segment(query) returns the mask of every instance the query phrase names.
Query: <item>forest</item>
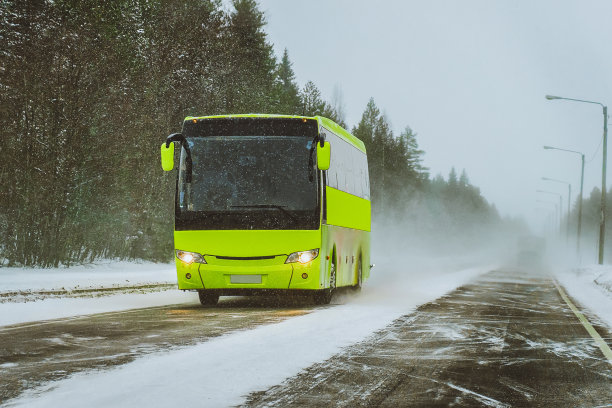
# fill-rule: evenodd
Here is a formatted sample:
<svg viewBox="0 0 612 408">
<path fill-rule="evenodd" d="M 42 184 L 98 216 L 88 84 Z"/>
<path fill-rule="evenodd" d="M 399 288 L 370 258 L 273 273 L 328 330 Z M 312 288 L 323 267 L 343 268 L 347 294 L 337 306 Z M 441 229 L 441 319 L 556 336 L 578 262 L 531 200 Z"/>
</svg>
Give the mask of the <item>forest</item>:
<svg viewBox="0 0 612 408">
<path fill-rule="evenodd" d="M 266 20 L 255 0 L 234 0 L 231 8 L 226 10 L 218 0 L 127 0 L 105 1 L 35 0 L 29 1 L 7 0 L 0 3 L 0 118 L 2 139 L 0 169 L 0 266 L 26 266 L 51 267 L 91 262 L 97 259 L 142 259 L 162 262 L 172 260 L 174 173 L 164 174 L 159 163 L 159 146 L 168 134 L 179 131 L 183 117 L 235 113 L 276 113 L 331 117 L 364 142 L 368 152 L 375 226 L 387 220 L 399 220 L 414 228 L 406 234 L 432 234 L 441 237 L 492 231 L 505 222 L 471 183 L 465 171 L 432 176 L 422 164 L 424 152 L 418 147 L 417 134 L 408 125 L 398 136 L 373 99 L 368 102 L 358 124 L 345 124 L 342 101 L 326 101 L 312 80 L 300 86 L 293 70 L 289 49 L 277 57 L 265 32 Z"/>
<path fill-rule="evenodd" d="M 599 237 L 601 216 L 601 188 L 594 187 L 590 193 L 584 195 L 582 205 L 582 210 L 580 240 L 580 251 L 584 259 L 591 260 L 597 260 L 599 244 Z M 548 210 L 547 225 L 551 234 L 558 235 L 562 241 L 566 241 L 573 248 L 576 243 L 576 239 L 577 235 L 580 203 L 580 197 L 576 197 L 571 204 L 571 209 L 569 217 L 565 211 L 559 219 L 558 214 L 553 215 L 550 205 L 544 209 Z M 612 223 L 608 220 L 612 220 L 612 187 L 607 189 L 606 198 L 606 215 L 605 234 L 606 238 L 604 250 L 605 254 L 604 259 L 608 259 L 612 254 L 612 243 L 610 238 L 612 233 Z"/>
</svg>

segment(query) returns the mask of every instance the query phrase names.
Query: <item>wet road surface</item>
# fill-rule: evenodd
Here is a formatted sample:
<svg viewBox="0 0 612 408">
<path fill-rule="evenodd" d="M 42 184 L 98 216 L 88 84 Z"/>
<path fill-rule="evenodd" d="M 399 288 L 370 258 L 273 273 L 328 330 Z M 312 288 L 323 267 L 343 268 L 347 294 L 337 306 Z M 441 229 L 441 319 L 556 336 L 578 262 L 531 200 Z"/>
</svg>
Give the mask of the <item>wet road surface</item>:
<svg viewBox="0 0 612 408">
<path fill-rule="evenodd" d="M 0 403 L 17 396 L 25 390 L 49 381 L 62 379 L 73 373 L 90 369 L 102 368 L 127 363 L 145 354 L 191 345 L 232 331 L 249 329 L 262 324 L 272 323 L 309 312 L 313 307 L 309 299 L 237 298 L 223 298 L 217 308 L 203 308 L 198 304 L 176 305 L 124 311 L 0 327 Z"/>
<path fill-rule="evenodd" d="M 176 289 L 176 284 L 158 284 L 115 285 L 117 286 L 101 288 L 78 288 L 42 290 L 24 290 L 4 291 L 0 292 L 0 303 L 9 302 L 28 302 L 53 298 L 69 298 L 98 297 L 116 294 L 137 293 L 148 293 Z"/>
<path fill-rule="evenodd" d="M 462 406 L 467 407 L 612 407 L 612 366 L 559 294 L 551 278 L 546 275 L 527 276 L 516 271 L 505 270 L 491 272 L 472 284 L 464 286 L 434 302 L 422 306 L 414 313 L 398 319 L 390 326 L 328 360 L 310 367 L 298 375 L 273 388 L 249 395 L 247 407 L 290 406 L 326 407 L 330 406 L 395 407 L 405 406 L 428 407 Z M 596 323 L 596 318 L 584 312 L 608 345 L 612 345 L 611 333 Z"/>
</svg>

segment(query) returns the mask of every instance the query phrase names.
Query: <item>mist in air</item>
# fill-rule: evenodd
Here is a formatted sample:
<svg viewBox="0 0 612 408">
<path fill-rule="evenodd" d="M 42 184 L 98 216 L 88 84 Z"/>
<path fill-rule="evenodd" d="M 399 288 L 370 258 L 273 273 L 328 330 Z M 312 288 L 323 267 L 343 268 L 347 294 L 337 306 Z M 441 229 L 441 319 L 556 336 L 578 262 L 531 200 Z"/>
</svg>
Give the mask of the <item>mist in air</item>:
<svg viewBox="0 0 612 408">
<path fill-rule="evenodd" d="M 470 180 L 490 203 L 494 203 L 502 217 L 522 217 L 536 235 L 549 235 L 551 214 L 560 203 L 557 196 L 535 192 L 545 189 L 563 195 L 563 213 L 567 212 L 567 185 L 540 180 L 545 177 L 566 181 L 572 184 L 572 211 L 580 188 L 580 155 L 542 149 L 545 144 L 582 152 L 586 155 L 584 198 L 588 198 L 594 188 L 601 189 L 601 166 L 602 112 L 600 106 L 545 99 L 547 94 L 583 99 L 609 104 L 612 93 L 612 55 L 606 51 L 612 31 L 606 17 L 612 14 L 612 5 L 604 0 L 579 4 L 569 1 L 543 1 L 521 4 L 499 1 L 451 1 L 415 2 L 389 1 L 377 7 L 365 1 L 312 2 L 301 5 L 275 0 L 262 0 L 261 7 L 266 15 L 268 36 L 279 54 L 286 48 L 293 62 L 298 82 L 314 81 L 329 100 L 341 93 L 348 126 L 357 124 L 371 96 L 386 117 L 396 136 L 408 126 L 417 134 L 419 145 L 424 150 L 423 161 L 433 178 L 438 174 L 447 177 L 453 167 L 466 170 Z M 317 30 L 309 30 L 310 20 L 302 17 L 319 5 L 327 11 L 317 16 Z M 584 239 L 592 239 L 592 233 L 584 230 Z"/>
</svg>

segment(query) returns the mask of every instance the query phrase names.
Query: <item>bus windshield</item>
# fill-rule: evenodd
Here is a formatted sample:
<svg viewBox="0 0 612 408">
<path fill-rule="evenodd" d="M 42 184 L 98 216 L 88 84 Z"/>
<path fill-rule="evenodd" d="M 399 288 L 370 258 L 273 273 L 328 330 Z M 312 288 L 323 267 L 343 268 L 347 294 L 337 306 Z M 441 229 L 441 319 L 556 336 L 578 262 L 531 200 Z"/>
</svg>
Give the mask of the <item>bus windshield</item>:
<svg viewBox="0 0 612 408">
<path fill-rule="evenodd" d="M 187 138 L 188 155 L 186 149 L 182 148 L 176 208 L 177 218 L 176 229 L 317 229 L 319 219 L 318 178 L 311 157 L 312 138 L 301 136 L 210 136 Z M 189 155 L 191 159 L 191 183 L 187 174 Z"/>
</svg>

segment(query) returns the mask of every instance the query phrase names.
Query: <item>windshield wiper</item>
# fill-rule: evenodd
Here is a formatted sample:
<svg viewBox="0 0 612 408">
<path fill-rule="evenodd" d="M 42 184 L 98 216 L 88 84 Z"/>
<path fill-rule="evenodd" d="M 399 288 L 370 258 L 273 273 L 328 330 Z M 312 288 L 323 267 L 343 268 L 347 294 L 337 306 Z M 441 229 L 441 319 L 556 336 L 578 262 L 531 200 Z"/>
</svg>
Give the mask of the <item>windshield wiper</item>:
<svg viewBox="0 0 612 408">
<path fill-rule="evenodd" d="M 232 205 L 231 208 L 267 208 L 280 210 L 282 212 L 292 219 L 293 221 L 297 221 L 296 217 L 284 208 L 286 207 L 284 206 L 277 205 L 261 204 L 255 204 L 253 205 Z"/>
</svg>

